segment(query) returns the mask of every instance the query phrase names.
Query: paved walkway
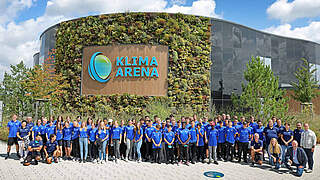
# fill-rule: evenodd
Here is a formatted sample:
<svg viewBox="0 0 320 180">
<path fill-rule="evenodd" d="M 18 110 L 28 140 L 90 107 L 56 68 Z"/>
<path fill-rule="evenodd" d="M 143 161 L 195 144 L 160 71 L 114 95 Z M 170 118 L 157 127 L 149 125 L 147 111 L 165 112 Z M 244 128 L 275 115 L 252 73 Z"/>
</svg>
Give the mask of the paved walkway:
<svg viewBox="0 0 320 180">
<path fill-rule="evenodd" d="M 24 167 L 19 160 L 12 159 L 16 157 L 13 153 L 10 159 L 6 160 L 4 159 L 6 152 L 6 145 L 4 142 L 0 142 L 0 180 L 19 179 L 90 179 L 113 179 L 136 180 L 165 179 L 180 180 L 190 179 L 194 180 L 209 179 L 202 174 L 207 171 L 216 171 L 224 173 L 225 176 L 221 179 L 253 180 L 262 179 L 274 180 L 283 179 L 297 179 L 320 180 L 320 146 L 317 146 L 315 156 L 315 165 L 313 173 L 309 174 L 304 173 L 301 179 L 289 174 L 288 174 L 286 169 L 282 168 L 281 167 L 280 172 L 275 172 L 270 169 L 269 165 L 264 164 L 262 167 L 251 167 L 248 165 L 243 165 L 238 163 L 224 162 L 219 162 L 219 165 L 198 163 L 198 164 L 187 166 L 184 165 L 180 166 L 174 165 L 142 163 L 130 162 L 127 163 L 122 161 L 120 163 L 116 164 L 109 162 L 105 164 L 80 163 L 76 162 L 63 161 L 60 163 L 51 165 L 40 163 L 36 166 L 32 166 Z M 16 152 L 14 147 L 12 152 Z"/>
</svg>

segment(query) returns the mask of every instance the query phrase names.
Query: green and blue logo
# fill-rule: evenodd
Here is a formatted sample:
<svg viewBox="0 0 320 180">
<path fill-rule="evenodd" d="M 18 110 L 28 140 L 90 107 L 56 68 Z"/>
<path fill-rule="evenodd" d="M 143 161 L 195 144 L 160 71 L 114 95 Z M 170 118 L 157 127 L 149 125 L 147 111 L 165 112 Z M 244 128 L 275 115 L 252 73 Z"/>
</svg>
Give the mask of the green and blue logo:
<svg viewBox="0 0 320 180">
<path fill-rule="evenodd" d="M 89 74 L 92 79 L 102 83 L 108 82 L 110 80 L 110 76 L 112 68 L 112 64 L 110 60 L 100 52 L 97 52 L 92 55 L 88 68 Z"/>
</svg>

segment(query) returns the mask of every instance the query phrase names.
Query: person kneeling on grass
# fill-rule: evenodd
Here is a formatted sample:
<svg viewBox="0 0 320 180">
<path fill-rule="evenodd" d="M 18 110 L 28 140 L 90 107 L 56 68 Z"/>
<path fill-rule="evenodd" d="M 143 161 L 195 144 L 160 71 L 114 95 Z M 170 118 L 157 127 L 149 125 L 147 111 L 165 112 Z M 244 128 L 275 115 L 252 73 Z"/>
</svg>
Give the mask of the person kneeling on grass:
<svg viewBox="0 0 320 180">
<path fill-rule="evenodd" d="M 38 134 L 35 139 L 35 140 L 30 142 L 28 148 L 28 154 L 23 164 L 25 166 L 29 166 L 34 158 L 35 161 L 33 162 L 35 162 L 34 165 L 38 165 L 38 161 L 40 160 L 40 151 L 42 148 L 43 144 L 41 138 L 42 137 Z"/>
<path fill-rule="evenodd" d="M 253 167 L 255 162 L 256 162 L 260 165 L 262 165 L 263 153 L 263 141 L 259 139 L 259 135 L 260 134 L 256 133 L 255 132 L 254 139 L 255 140 L 251 141 L 251 155 L 252 161 L 252 165 Z"/>
<path fill-rule="evenodd" d="M 295 139 L 292 143 L 292 147 L 289 147 L 286 152 L 285 157 L 285 164 L 287 168 L 291 171 L 292 171 L 291 165 L 292 166 L 296 166 L 297 170 L 296 172 L 296 176 L 301 177 L 308 161 L 308 160 L 307 156 L 305 152 L 302 148 L 298 147 L 298 143 Z"/>
<path fill-rule="evenodd" d="M 49 141 L 45 144 L 44 149 L 46 157 L 46 162 L 49 164 L 51 164 L 52 160 L 52 156 L 54 158 L 54 162 L 57 163 L 58 163 L 58 159 L 57 158 L 59 157 L 60 153 L 58 144 L 56 140 L 56 136 L 55 134 L 51 134 L 50 137 Z"/>
</svg>

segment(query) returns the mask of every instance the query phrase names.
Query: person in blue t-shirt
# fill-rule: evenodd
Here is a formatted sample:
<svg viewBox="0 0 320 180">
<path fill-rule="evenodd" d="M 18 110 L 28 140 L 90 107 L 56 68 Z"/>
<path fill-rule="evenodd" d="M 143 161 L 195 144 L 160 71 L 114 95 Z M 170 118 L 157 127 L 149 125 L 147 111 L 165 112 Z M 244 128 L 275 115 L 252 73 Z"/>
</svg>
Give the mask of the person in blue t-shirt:
<svg viewBox="0 0 320 180">
<path fill-rule="evenodd" d="M 204 144 L 204 140 L 205 132 L 204 128 L 203 128 L 201 123 L 199 123 L 198 122 L 196 131 L 197 135 L 197 161 L 200 162 L 200 158 L 203 164 L 205 159 Z"/>
<path fill-rule="evenodd" d="M 189 140 L 191 139 L 191 135 L 189 129 L 186 128 L 186 124 L 184 121 L 182 124 L 182 128 L 178 130 L 178 138 L 180 153 L 179 157 L 180 159 L 180 164 L 182 164 L 182 161 L 185 160 L 185 164 L 188 165 L 189 165 L 189 157 L 188 148 Z"/>
<path fill-rule="evenodd" d="M 21 125 L 22 126 L 18 128 L 17 135 L 19 147 L 20 157 L 21 155 L 21 160 L 23 160 L 23 159 L 26 155 L 26 153 L 27 147 L 29 143 L 29 139 L 30 133 L 28 126 L 27 128 L 27 123 L 26 121 L 22 121 Z"/>
<path fill-rule="evenodd" d="M 226 133 L 226 159 L 224 160 L 228 160 L 230 156 L 230 161 L 233 161 L 234 154 L 235 154 L 234 150 L 235 138 L 237 134 L 237 131 L 235 127 L 232 127 L 232 121 L 229 121 L 228 127 L 227 127 L 225 131 Z"/>
<path fill-rule="evenodd" d="M 46 144 L 47 140 L 46 133 L 46 129 L 48 125 L 47 123 L 47 119 L 45 117 L 41 117 L 42 121 L 42 124 L 40 126 L 40 132 L 43 144 Z M 42 146 L 42 148 L 40 152 L 41 157 L 44 162 L 45 160 L 44 146 Z"/>
<path fill-rule="evenodd" d="M 151 137 L 153 145 L 152 144 L 153 152 L 153 162 L 155 162 L 159 164 L 161 164 L 160 156 L 160 152 L 162 145 L 162 134 L 160 130 L 160 126 L 158 123 L 156 126 L 156 130 L 154 131 L 153 132 Z"/>
<path fill-rule="evenodd" d="M 304 133 L 304 130 L 302 128 L 302 124 L 301 122 L 297 122 L 296 124 L 296 128 L 293 132 L 294 140 L 296 140 L 298 144 L 298 147 L 301 147 L 300 143 L 301 141 L 301 135 L 303 131 Z"/>
<path fill-rule="evenodd" d="M 21 157 L 19 153 L 19 147 L 18 143 L 17 134 L 18 129 L 21 125 L 21 122 L 17 120 L 17 115 L 15 114 L 12 115 L 12 120 L 8 122 L 7 126 L 9 133 L 8 137 L 8 141 L 7 146 L 8 144 L 7 151 L 7 157 L 6 155 L 5 159 L 8 159 L 10 154 L 11 148 L 11 147 L 14 143 L 16 145 L 16 149 L 18 158 L 22 158 Z"/>
<path fill-rule="evenodd" d="M 255 121 L 255 120 L 254 116 L 250 116 L 250 120 L 249 127 L 252 127 L 253 128 L 253 132 L 258 126 L 258 125 Z"/>
<path fill-rule="evenodd" d="M 46 155 L 46 162 L 49 164 L 51 164 L 52 160 L 53 157 L 55 163 L 59 163 L 58 162 L 57 156 L 58 157 L 60 153 L 57 141 L 56 140 L 56 136 L 55 134 L 51 134 L 49 138 L 49 142 L 48 140 L 47 142 L 44 146 L 44 150 Z"/>
<path fill-rule="evenodd" d="M 25 166 L 29 166 L 33 159 L 35 160 L 35 161 L 34 165 L 38 165 L 38 161 L 40 160 L 40 152 L 42 148 L 43 144 L 40 134 L 37 134 L 34 141 L 31 141 L 28 146 L 28 154 L 23 164 Z"/>
<path fill-rule="evenodd" d="M 83 121 L 81 124 L 79 131 L 79 138 L 80 154 L 80 158 L 79 162 L 82 163 L 80 162 L 86 163 L 87 159 L 88 151 L 88 137 L 89 131 L 87 127 L 86 122 Z"/>
<path fill-rule="evenodd" d="M 172 126 L 170 125 L 168 125 L 167 128 L 167 132 L 164 133 L 164 140 L 166 147 L 166 163 L 169 164 L 169 163 L 174 164 L 174 157 L 173 152 L 174 154 L 174 146 L 175 134 L 172 130 Z"/>
<path fill-rule="evenodd" d="M 56 124 L 55 132 L 56 136 L 56 141 L 57 141 L 60 153 L 60 156 L 58 157 L 59 161 L 61 161 L 60 159 L 63 154 L 62 155 L 63 149 L 63 127 L 62 123 L 64 122 L 61 121 L 57 121 Z"/>
<path fill-rule="evenodd" d="M 111 143 L 113 143 L 114 153 L 115 162 L 117 163 L 117 159 L 120 159 L 120 146 L 122 138 L 122 129 L 119 125 L 117 121 L 114 121 L 114 127 L 112 128 Z"/>
<path fill-rule="evenodd" d="M 278 140 L 277 138 L 278 142 L 281 142 L 281 135 L 282 131 L 286 130 L 285 129 L 285 126 L 282 125 L 281 119 L 278 118 L 277 121 L 277 125 L 274 127 L 278 129 Z"/>
<path fill-rule="evenodd" d="M 106 156 L 107 158 L 106 150 L 108 139 L 109 141 L 110 134 L 106 127 L 104 122 L 102 120 L 99 124 L 98 128 L 96 132 L 96 142 L 97 148 L 99 152 L 99 158 L 100 162 L 97 162 L 103 164 L 105 162 L 107 162 Z"/>
<path fill-rule="evenodd" d="M 31 135 L 29 136 L 29 140 L 32 141 L 33 138 L 32 135 L 31 131 L 32 133 L 32 131 L 34 124 L 32 121 L 33 121 L 32 117 L 28 116 L 26 119 L 27 123 L 27 128 L 28 128 L 30 133 L 31 133 Z"/>
<path fill-rule="evenodd" d="M 142 160 L 141 155 L 141 151 L 140 151 L 143 139 L 143 128 L 141 126 L 141 122 L 145 122 L 143 121 L 145 120 L 141 121 L 140 119 L 140 123 L 139 121 L 134 128 L 134 140 L 133 138 L 134 146 L 134 152 L 135 150 L 134 156 L 137 152 L 137 161 L 139 164 Z"/>
<path fill-rule="evenodd" d="M 91 127 L 88 134 L 89 135 L 88 148 L 89 159 L 92 163 L 93 162 L 98 160 L 98 151 L 97 147 L 95 143 L 96 139 L 96 133 L 98 129 L 96 127 L 94 122 L 93 124 L 92 122 Z"/>
<path fill-rule="evenodd" d="M 235 138 L 234 153 L 235 153 L 234 156 L 237 157 L 238 157 L 239 151 L 239 136 L 238 134 Z M 238 122 L 237 116 L 236 115 L 233 123 L 233 127 L 237 130 L 238 133 L 238 130 L 242 127 L 242 123 Z"/>
<path fill-rule="evenodd" d="M 80 159 L 80 147 L 79 142 L 80 128 L 80 124 L 79 126 L 78 121 L 74 120 L 73 123 L 73 127 L 72 129 L 73 133 L 71 139 L 72 140 L 71 143 L 71 154 L 76 162 L 77 161 Z"/>
<path fill-rule="evenodd" d="M 280 143 L 282 150 L 282 159 L 284 163 L 285 156 L 287 149 L 293 144 L 291 144 L 293 140 L 293 132 L 290 128 L 290 124 L 289 123 L 285 123 L 285 128 L 281 133 L 280 137 L 281 141 L 280 139 Z"/>
<path fill-rule="evenodd" d="M 227 127 L 223 126 L 224 121 L 220 121 L 219 120 L 218 125 L 216 128 L 218 131 L 218 139 L 217 154 L 218 160 L 226 159 L 226 149 L 225 145 L 226 135 L 226 128 Z"/>
<path fill-rule="evenodd" d="M 255 162 L 256 162 L 260 165 L 262 165 L 262 163 L 263 157 L 262 159 L 263 151 L 263 142 L 264 141 L 260 140 L 259 135 L 260 134 L 256 133 L 254 135 L 254 139 L 255 140 L 251 141 L 251 151 L 252 165 L 253 167 Z"/>
<path fill-rule="evenodd" d="M 33 126 L 32 131 L 32 140 L 35 140 L 35 137 L 39 134 L 40 136 L 40 131 L 41 121 L 42 120 L 38 119 L 36 124 L 37 125 Z"/>
<path fill-rule="evenodd" d="M 238 130 L 239 138 L 239 149 L 238 158 L 238 162 L 241 162 L 241 155 L 243 152 L 243 158 L 245 163 L 248 163 L 247 159 L 247 155 L 249 143 L 249 141 L 251 138 L 251 131 L 248 127 L 247 129 L 247 122 L 243 121 L 245 122 L 242 122 L 243 127 L 242 127 Z"/>
<path fill-rule="evenodd" d="M 266 145 L 265 149 L 268 149 L 269 143 L 270 145 L 270 141 L 273 137 L 274 138 L 278 139 L 278 130 L 275 126 L 274 128 L 273 120 L 269 120 L 268 126 L 264 128 L 264 132 L 263 133 L 266 140 Z"/>
<path fill-rule="evenodd" d="M 63 140 L 65 149 L 66 157 L 69 160 L 71 160 L 71 143 L 72 131 L 72 127 L 70 127 L 68 120 L 66 123 L 65 121 L 65 126 L 62 131 L 63 131 Z"/>
<path fill-rule="evenodd" d="M 45 130 L 46 136 L 46 140 L 49 141 L 50 137 L 50 135 L 55 133 L 55 124 L 54 126 L 53 121 L 49 121 L 49 123 L 46 128 Z"/>
<path fill-rule="evenodd" d="M 214 164 L 217 164 L 218 166 L 217 158 L 217 154 L 216 149 L 217 151 L 218 135 L 218 130 L 216 129 L 215 128 L 213 124 L 212 123 L 211 128 L 207 128 L 209 129 L 206 136 L 206 142 L 208 143 L 209 155 L 209 160 L 208 164 L 212 163 L 212 159 L 214 160 Z"/>
<path fill-rule="evenodd" d="M 129 120 L 128 123 L 128 125 L 124 127 L 124 137 L 126 144 L 126 148 L 125 161 L 132 160 L 132 151 L 133 147 L 134 131 L 134 126 L 132 124 L 132 120 Z"/>
<path fill-rule="evenodd" d="M 151 137 L 154 130 L 155 132 L 155 128 L 152 126 L 152 122 L 149 120 L 147 120 L 147 122 L 148 128 L 147 126 L 145 130 L 146 144 L 146 159 L 147 161 L 151 161 L 152 159 L 152 142 Z"/>
<path fill-rule="evenodd" d="M 266 148 L 266 143 L 264 135 L 264 129 L 265 127 L 263 125 L 261 120 L 258 120 L 258 127 L 254 130 L 254 134 L 258 133 L 257 134 L 259 135 L 259 139 L 263 142 L 263 146 L 262 149 L 263 147 L 262 154 L 263 152 L 262 158 L 263 156 L 263 161 L 265 161 L 265 155 L 264 157 Z"/>
<path fill-rule="evenodd" d="M 197 136 L 195 124 L 195 121 L 191 121 L 191 127 L 189 129 L 190 133 L 189 148 L 189 154 L 192 165 L 193 163 L 194 165 L 197 157 L 196 154 L 197 145 L 196 147 L 197 141 Z"/>
</svg>

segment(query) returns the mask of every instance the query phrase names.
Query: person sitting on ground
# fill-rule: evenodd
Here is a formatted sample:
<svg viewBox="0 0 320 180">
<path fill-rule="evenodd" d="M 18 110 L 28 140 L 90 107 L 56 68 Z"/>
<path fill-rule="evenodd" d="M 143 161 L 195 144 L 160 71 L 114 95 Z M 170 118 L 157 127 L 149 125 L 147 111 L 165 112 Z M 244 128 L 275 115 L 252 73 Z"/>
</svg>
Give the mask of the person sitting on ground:
<svg viewBox="0 0 320 180">
<path fill-rule="evenodd" d="M 58 144 L 56 140 L 56 136 L 55 134 L 51 134 L 50 137 L 49 141 L 47 141 L 46 145 L 45 143 L 44 149 L 46 156 L 46 162 L 49 164 L 51 164 L 52 160 L 52 158 L 54 158 L 54 162 L 57 163 L 58 163 L 58 159 L 57 158 L 59 157 L 60 153 Z"/>
<path fill-rule="evenodd" d="M 255 140 L 251 141 L 251 155 L 252 161 L 252 165 L 253 167 L 255 162 L 256 162 L 260 165 L 262 165 L 262 161 L 263 157 L 262 158 L 263 152 L 263 141 L 259 139 L 259 135 L 260 134 L 256 133 L 254 135 L 254 139 Z"/>
<path fill-rule="evenodd" d="M 300 147 L 298 147 L 298 143 L 295 139 L 292 143 L 292 147 L 289 147 L 286 152 L 285 157 L 285 165 L 291 172 L 292 170 L 291 166 L 296 166 L 297 170 L 296 172 L 296 176 L 301 177 L 308 161 L 307 155 L 306 154 L 304 150 Z"/>
<path fill-rule="evenodd" d="M 282 154 L 282 150 L 280 145 L 279 145 L 277 140 L 276 138 L 272 138 L 268 147 L 269 158 L 269 162 L 271 166 L 275 166 L 275 168 L 273 169 L 278 170 L 280 167 Z"/>
<path fill-rule="evenodd" d="M 37 134 L 35 140 L 30 142 L 28 148 L 28 154 L 23 164 L 23 165 L 28 166 L 30 165 L 33 159 L 34 159 L 34 165 L 38 165 L 38 161 L 40 160 L 40 150 L 41 150 L 43 145 L 42 140 L 40 134 Z"/>
</svg>

